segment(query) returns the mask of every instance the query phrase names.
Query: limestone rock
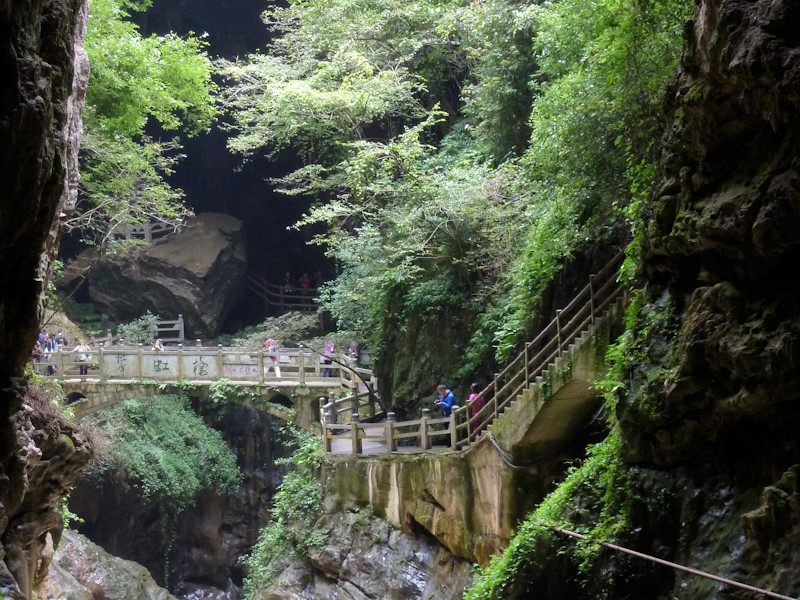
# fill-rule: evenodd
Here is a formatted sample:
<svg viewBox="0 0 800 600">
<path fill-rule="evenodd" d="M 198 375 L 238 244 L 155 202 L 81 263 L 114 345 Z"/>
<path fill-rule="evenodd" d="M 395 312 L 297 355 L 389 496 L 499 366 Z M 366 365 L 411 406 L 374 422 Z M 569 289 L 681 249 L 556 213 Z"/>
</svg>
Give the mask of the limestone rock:
<svg viewBox="0 0 800 600">
<path fill-rule="evenodd" d="M 471 563 L 456 557 L 429 536 L 414 536 L 393 528 L 384 520 L 357 513 L 334 513 L 323 516 L 317 527 L 330 529 L 329 540 L 324 548 L 310 551 L 310 561 L 295 560 L 289 564 L 270 587 L 257 596 L 261 600 L 315 600 L 319 599 L 366 600 L 377 598 L 385 600 L 453 600 L 461 598 L 464 590 L 471 581 Z"/>
<path fill-rule="evenodd" d="M 280 426 L 269 415 L 250 406 L 230 403 L 224 406 L 211 401 L 194 398 L 193 404 L 209 425 L 220 431 L 228 444 L 235 451 L 244 477 L 236 493 L 221 496 L 209 491 L 201 492 L 195 504 L 185 509 L 176 520 L 173 540 L 164 538 L 162 514 L 157 503 L 144 501 L 135 489 L 122 487 L 112 478 L 101 480 L 85 478 L 77 483 L 70 496 L 70 508 L 85 521 L 78 526 L 81 532 L 112 554 L 141 563 L 161 582 L 165 555 L 169 550 L 170 588 L 182 597 L 211 600 L 217 597 L 232 600 L 239 597 L 231 582 L 240 582 L 243 575 L 238 559 L 248 553 L 257 540 L 259 529 L 267 522 L 272 497 L 281 481 L 281 469 L 273 465 L 276 459 L 287 455 L 288 451 L 275 433 Z"/>
<path fill-rule="evenodd" d="M 132 600 L 177 600 L 165 590 L 157 585 L 147 570 L 139 564 L 112 556 L 80 534 L 67 530 L 63 534 L 60 546 L 56 552 L 51 574 L 39 590 L 39 595 L 47 600 Z"/>
<path fill-rule="evenodd" d="M 128 255 L 105 255 L 92 271 L 89 280 L 89 294 L 96 308 L 118 322 L 130 321 L 149 311 L 166 319 L 175 319 L 179 313 L 184 317 L 187 336 L 193 337 L 195 330 L 208 337 L 215 336 L 242 288 L 246 261 L 242 222 L 228 214 L 204 213 L 190 220 L 184 229 L 159 244 L 135 247 Z"/>
</svg>

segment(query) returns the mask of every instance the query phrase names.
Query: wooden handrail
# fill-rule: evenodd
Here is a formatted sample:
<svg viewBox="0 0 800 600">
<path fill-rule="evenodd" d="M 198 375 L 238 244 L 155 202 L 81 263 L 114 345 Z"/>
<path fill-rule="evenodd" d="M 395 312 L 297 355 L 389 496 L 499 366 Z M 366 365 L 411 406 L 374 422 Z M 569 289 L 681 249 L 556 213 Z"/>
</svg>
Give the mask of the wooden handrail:
<svg viewBox="0 0 800 600">
<path fill-rule="evenodd" d="M 391 417 L 389 424 L 382 435 L 367 435 L 365 429 L 368 425 L 359 422 L 343 425 L 323 422 L 323 434 L 326 450 L 330 452 L 335 430 L 346 432 L 355 439 L 381 439 L 387 441 L 387 453 L 396 452 L 398 440 L 418 439 L 421 450 L 430 449 L 432 439 L 450 435 L 449 447 L 455 451 L 468 448 L 506 407 L 551 366 L 592 324 L 597 315 L 602 315 L 624 292 L 615 277 L 625 255 L 619 253 L 596 274 L 590 278 L 590 283 L 580 290 L 564 309 L 558 311 L 556 318 L 546 325 L 532 341 L 525 343 L 523 350 L 506 365 L 479 394 L 485 398 L 485 403 L 475 415 L 469 415 L 470 405 L 454 408 L 450 418 L 430 418 L 429 409 L 423 409 L 422 419 L 398 422 Z M 446 428 L 435 428 L 447 424 Z"/>
</svg>

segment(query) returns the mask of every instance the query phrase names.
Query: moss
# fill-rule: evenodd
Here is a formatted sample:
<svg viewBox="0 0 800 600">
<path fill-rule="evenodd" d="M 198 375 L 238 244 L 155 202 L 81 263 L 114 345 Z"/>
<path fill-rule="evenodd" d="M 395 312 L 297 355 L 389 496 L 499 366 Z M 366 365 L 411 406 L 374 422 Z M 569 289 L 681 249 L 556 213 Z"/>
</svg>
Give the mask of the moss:
<svg viewBox="0 0 800 600">
<path fill-rule="evenodd" d="M 565 556 L 572 568 L 584 581 L 588 581 L 600 553 L 600 546 L 589 541 L 569 542 L 555 538 L 551 527 L 561 527 L 581 533 L 591 540 L 614 542 L 629 528 L 633 503 L 637 500 L 627 469 L 622 460 L 619 430 L 615 429 L 602 443 L 589 447 L 589 457 L 582 464 L 571 469 L 565 481 L 555 489 L 523 523 L 506 551 L 478 573 L 475 583 L 465 596 L 467 600 L 514 597 L 508 590 L 526 587 L 542 570 L 549 571 L 543 564 Z M 560 549 L 554 552 L 552 545 L 559 545 Z"/>
</svg>

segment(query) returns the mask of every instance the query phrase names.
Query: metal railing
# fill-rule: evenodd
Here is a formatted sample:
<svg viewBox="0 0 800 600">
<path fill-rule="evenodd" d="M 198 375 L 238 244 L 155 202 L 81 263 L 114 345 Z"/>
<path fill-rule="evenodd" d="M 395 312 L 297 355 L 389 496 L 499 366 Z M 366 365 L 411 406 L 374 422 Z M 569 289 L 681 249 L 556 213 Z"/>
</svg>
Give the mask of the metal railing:
<svg viewBox="0 0 800 600">
<path fill-rule="evenodd" d="M 246 279 L 249 289 L 264 300 L 266 306 L 276 308 L 282 311 L 291 309 L 296 310 L 317 310 L 316 300 L 318 293 L 317 288 L 288 287 L 272 284 L 263 279 L 251 275 Z"/>
<path fill-rule="evenodd" d="M 430 418 L 430 409 L 423 409 L 421 419 L 396 423 L 393 413 L 388 413 L 386 421 L 379 427 L 361 422 L 360 413 L 354 410 L 350 423 L 337 422 L 339 411 L 347 408 L 333 410 L 328 406 L 322 408 L 322 434 L 326 451 L 331 452 L 334 439 L 351 439 L 351 453 L 360 454 L 364 451 L 364 442 L 372 440 L 380 441 L 382 452 L 400 452 L 405 445 L 416 450 L 428 450 L 436 448 L 458 450 L 465 449 L 478 438 L 508 405 L 539 378 L 555 360 L 617 302 L 624 298 L 625 290 L 616 277 L 625 255 L 619 252 L 598 274 L 590 276 L 589 284 L 582 289 L 565 308 L 556 311 L 556 317 L 531 341 L 526 343 L 522 351 L 478 395 L 484 399 L 484 405 L 472 416 L 470 405 L 454 407 L 451 417 Z M 433 442 L 445 438 L 444 444 Z"/>
</svg>

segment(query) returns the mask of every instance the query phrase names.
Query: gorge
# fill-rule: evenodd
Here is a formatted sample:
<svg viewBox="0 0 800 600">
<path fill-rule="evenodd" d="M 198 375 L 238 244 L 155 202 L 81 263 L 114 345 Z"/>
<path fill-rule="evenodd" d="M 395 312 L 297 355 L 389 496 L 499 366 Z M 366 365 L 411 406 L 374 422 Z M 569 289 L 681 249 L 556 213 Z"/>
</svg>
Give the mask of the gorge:
<svg viewBox="0 0 800 600">
<path fill-rule="evenodd" d="M 320 478 L 303 476 L 321 485 L 320 514 L 311 523 L 285 524 L 297 552 L 258 569 L 236 562 L 260 543 L 258 530 L 272 519 L 281 472 L 262 469 L 290 451 L 275 444 L 275 422 L 245 408 L 193 404 L 235 449 L 245 475 L 239 496 L 200 495 L 195 521 L 181 523 L 166 581 L 157 531 L 159 516 L 127 494 L 77 486 L 72 507 L 86 515 L 86 532 L 109 540 L 107 550 L 144 563 L 153 578 L 181 598 L 237 598 L 244 577 L 253 578 L 247 597 L 256 598 L 570 598 L 756 598 L 750 593 L 564 537 L 552 527 L 568 529 L 790 597 L 800 596 L 800 503 L 798 499 L 798 278 L 793 270 L 798 254 L 800 93 L 800 6 L 792 2 L 697 1 L 683 25 L 680 63 L 659 91 L 658 125 L 615 133 L 620 121 L 650 118 L 644 103 L 603 118 L 599 106 L 611 104 L 596 80 L 569 131 L 604 133 L 564 149 L 561 129 L 537 142 L 531 131 L 568 113 L 567 94 L 544 96 L 560 74 L 547 60 L 576 60 L 585 74 L 620 59 L 608 37 L 588 60 L 569 55 L 558 35 L 535 42 L 553 48 L 526 64 L 533 29 L 564 20 L 582 38 L 579 7 L 564 0 L 561 16 L 525 7 L 471 22 L 469 10 L 493 10 L 482 3 L 443 3 L 459 18 L 422 30 L 391 73 L 380 70 L 398 48 L 379 42 L 370 68 L 343 50 L 309 71 L 317 77 L 292 106 L 308 131 L 276 144 L 297 144 L 310 161 L 293 182 L 304 185 L 320 172 L 329 173 L 331 188 L 312 180 L 330 213 L 310 222 L 329 225 L 340 271 L 327 306 L 345 328 L 369 333 L 383 397 L 404 417 L 416 416 L 441 378 L 451 379 L 460 395 L 473 377 L 488 381 L 619 247 L 630 243 L 622 277 L 633 292 L 625 327 L 603 383 L 607 419 L 556 465 L 551 494 L 529 512 L 502 553 L 491 562 L 466 538 L 467 552 L 445 547 L 411 510 L 397 529 L 355 493 L 350 499 Z M 64 216 L 75 207 L 82 99 L 88 76 L 82 42 L 88 7 L 82 0 L 22 0 L 1 6 L 0 172 L 5 194 L 0 223 L 0 596 L 31 600 L 48 569 L 49 547 L 63 536 L 59 502 L 77 480 L 92 451 L 90 439 L 37 392 L 25 367 L 38 329 Z M 335 80 L 339 99 L 357 89 L 397 101 L 382 113 L 332 107 L 329 114 L 347 117 L 321 122 L 337 135 L 315 138 L 318 114 L 303 104 Z M 322 29 L 287 29 L 315 61 L 340 40 L 330 13 L 272 14 Z M 402 490 L 423 500 L 437 518 L 466 519 L 439 498 L 449 490 Z M 349 465 L 354 487 L 369 485 L 366 473 L 400 468 L 365 457 Z M 522 477 L 510 480 L 502 492 L 520 505 L 544 492 Z M 508 94 L 496 91 L 492 60 L 516 56 Z M 471 44 L 464 21 L 494 42 L 462 60 L 459 43 Z M 626 30 L 642 13 L 612 12 L 607 3 L 596 3 L 595 12 L 611 11 L 609 30 Z M 379 31 L 370 11 L 358 12 L 351 41 L 372 40 L 364 31 Z M 468 163 L 470 135 L 479 136 L 500 155 Z M 626 218 L 599 200 L 614 192 L 631 200 Z M 553 198 L 560 212 L 514 200 L 527 193 Z M 376 22 L 429 24 L 427 14 L 391 15 Z M 74 598 L 126 597 L 122 591 L 74 591 Z M 439 122 L 422 112 L 426 101 L 452 111 Z M 570 160 L 607 175 L 592 183 Z M 281 110 L 272 106 L 264 118 L 279 132 Z M 409 466 L 435 471 L 424 456 L 408 456 Z M 347 466 L 323 458 L 319 476 Z M 271 85 L 284 91 L 302 80 L 282 81 L 272 72 Z M 107 529 L 123 513 L 129 520 L 124 531 Z M 466 124 L 456 125 L 462 101 L 470 112 Z M 647 6 L 646 17 L 658 18 L 665 4 Z M 442 155 L 430 156 L 423 147 L 442 143 Z M 169 597 L 150 588 L 135 597 Z M 541 174 L 556 168 L 558 186 Z M 468 469 L 455 454 L 450 469 Z M 503 180 L 499 163 L 518 178 Z M 468 67 L 485 74 L 467 82 Z M 399 212 L 403 203 L 415 206 L 413 215 Z M 240 144 L 252 138 L 242 125 Z M 490 517 L 500 507 L 480 506 Z M 571 235 L 567 225 L 586 222 Z M 584 202 L 570 205 L 571 191 Z"/>
</svg>

